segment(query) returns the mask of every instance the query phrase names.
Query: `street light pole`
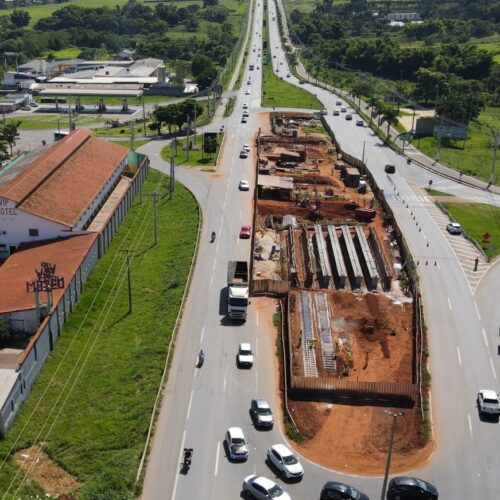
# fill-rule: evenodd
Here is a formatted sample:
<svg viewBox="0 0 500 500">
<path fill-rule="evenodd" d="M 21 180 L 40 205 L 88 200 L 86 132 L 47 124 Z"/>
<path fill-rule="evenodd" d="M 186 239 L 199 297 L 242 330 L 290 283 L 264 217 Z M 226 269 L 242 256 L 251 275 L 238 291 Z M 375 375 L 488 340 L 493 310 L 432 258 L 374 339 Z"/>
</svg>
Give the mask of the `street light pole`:
<svg viewBox="0 0 500 500">
<path fill-rule="evenodd" d="M 393 413 L 389 411 L 383 411 L 388 415 L 393 417 L 393 421 L 391 427 L 391 432 L 390 436 L 388 453 L 385 472 L 382 490 L 381 496 L 381 500 L 385 500 L 385 497 L 388 479 L 390 468 L 392 452 L 393 448 L 394 438 L 396 427 L 396 421 L 397 417 L 405 416 L 402 412 L 397 413 Z"/>
</svg>

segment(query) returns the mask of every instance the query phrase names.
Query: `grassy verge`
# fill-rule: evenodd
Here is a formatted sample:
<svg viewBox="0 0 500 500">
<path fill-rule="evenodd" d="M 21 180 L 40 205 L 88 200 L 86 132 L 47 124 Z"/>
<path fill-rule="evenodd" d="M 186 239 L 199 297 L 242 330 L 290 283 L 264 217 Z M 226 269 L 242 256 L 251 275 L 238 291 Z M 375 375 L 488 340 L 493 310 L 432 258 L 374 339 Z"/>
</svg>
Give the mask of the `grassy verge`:
<svg viewBox="0 0 500 500">
<path fill-rule="evenodd" d="M 485 109 L 480 115 L 478 120 L 469 124 L 469 137 L 466 141 L 446 139 L 442 139 L 439 156 L 441 162 L 465 174 L 480 178 L 485 181 L 488 181 L 492 158 L 492 139 L 488 125 L 492 127 L 496 130 L 500 130 L 500 108 L 490 108 Z M 432 158 L 436 158 L 438 142 L 436 138 L 430 137 L 422 137 L 414 141 L 414 145 L 428 156 Z M 497 172 L 493 182 L 496 184 L 500 183 L 500 177 L 497 166 Z"/>
<path fill-rule="evenodd" d="M 453 196 L 452 194 L 448 193 L 433 189 L 430 189 L 426 188 L 427 194 L 430 196 Z"/>
<path fill-rule="evenodd" d="M 134 149 L 138 149 L 139 148 L 145 144 L 146 144 L 150 141 L 148 139 L 144 139 L 142 140 L 134 140 Z M 115 144 L 118 144 L 128 148 L 131 149 L 131 143 L 130 139 L 125 141 L 111 141 Z"/>
<path fill-rule="evenodd" d="M 152 198 L 144 195 L 142 205 L 138 196 L 105 255 L 97 264 L 74 311 L 66 324 L 62 335 L 39 376 L 14 425 L 0 445 L 0 458 L 8 458 L 0 467 L 0 491 L 8 498 L 34 498 L 39 489 L 29 480 L 13 495 L 23 475 L 14 476 L 19 470 L 9 453 L 12 446 L 15 452 L 38 442 L 55 462 L 83 483 L 77 498 L 90 499 L 133 499 L 131 494 L 159 382 L 161 378 L 167 349 L 181 301 L 197 237 L 198 211 L 195 199 L 179 184 L 171 201 L 164 196 L 165 176 L 153 170 L 143 188 L 144 192 L 160 191 L 163 196 L 158 203 L 158 243 L 153 247 Z M 133 313 L 127 314 L 127 282 L 124 249 L 131 249 L 131 270 Z M 9 489 L 12 480 L 15 487 Z"/>
<path fill-rule="evenodd" d="M 278 107 L 297 108 L 314 109 L 318 110 L 324 108 L 318 99 L 308 92 L 285 81 L 274 74 L 271 61 L 266 61 L 266 51 L 264 51 L 262 64 L 263 86 L 262 95 L 263 93 L 263 106 L 268 107 Z"/>
<path fill-rule="evenodd" d="M 500 254 L 500 208 L 485 204 L 443 202 L 442 205 L 463 228 L 468 235 L 480 244 L 488 257 L 493 258 Z M 490 239 L 487 245 L 482 244 L 482 236 L 486 233 L 490 233 Z"/>
<path fill-rule="evenodd" d="M 10 118 L 6 119 L 6 123 L 13 122 L 21 122 L 19 129 L 22 130 L 31 130 L 52 129 L 56 130 L 60 127 L 61 130 L 69 130 L 69 119 L 68 115 L 55 115 L 33 114 L 32 115 L 15 118 Z M 94 124 L 104 123 L 105 119 L 98 117 L 91 117 L 79 115 L 71 119 L 77 126 L 83 127 L 87 125 Z"/>
<path fill-rule="evenodd" d="M 191 150 L 189 153 L 189 160 L 187 157 L 187 152 L 185 148 L 186 144 L 185 138 L 179 138 L 177 145 L 177 150 L 175 156 L 175 164 L 178 166 L 213 166 L 215 165 L 220 146 L 224 135 L 223 133 L 217 133 L 217 152 L 209 155 L 202 152 L 202 135 L 200 134 L 196 136 L 196 141 L 192 138 L 195 149 Z M 171 153 L 171 145 L 169 144 L 162 149 L 161 156 L 166 162 L 170 161 Z"/>
</svg>

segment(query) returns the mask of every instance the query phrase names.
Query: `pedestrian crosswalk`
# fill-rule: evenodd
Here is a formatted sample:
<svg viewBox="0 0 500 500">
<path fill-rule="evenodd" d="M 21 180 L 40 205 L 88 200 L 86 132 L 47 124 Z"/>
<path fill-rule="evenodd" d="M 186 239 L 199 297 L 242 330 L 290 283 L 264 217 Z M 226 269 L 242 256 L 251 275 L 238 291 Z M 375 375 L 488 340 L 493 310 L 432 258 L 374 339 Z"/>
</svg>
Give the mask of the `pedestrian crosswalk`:
<svg viewBox="0 0 500 500">
<path fill-rule="evenodd" d="M 426 210 L 442 231 L 450 244 L 464 272 L 472 292 L 474 291 L 481 278 L 489 268 L 490 264 L 485 259 L 481 251 L 469 240 L 463 235 L 450 235 L 446 229 L 447 224 L 450 222 L 450 218 L 434 203 L 430 197 L 426 196 L 421 188 L 413 187 L 416 199 L 427 198 L 429 202 L 424 203 Z"/>
</svg>

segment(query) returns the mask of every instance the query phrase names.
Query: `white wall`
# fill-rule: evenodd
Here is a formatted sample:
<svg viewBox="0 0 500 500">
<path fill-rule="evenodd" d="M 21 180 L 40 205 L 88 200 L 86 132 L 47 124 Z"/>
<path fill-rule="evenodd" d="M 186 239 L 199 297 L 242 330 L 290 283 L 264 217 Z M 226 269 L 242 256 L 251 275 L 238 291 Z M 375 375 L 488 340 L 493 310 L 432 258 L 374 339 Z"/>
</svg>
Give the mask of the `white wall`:
<svg viewBox="0 0 500 500">
<path fill-rule="evenodd" d="M 27 242 L 31 243 L 68 235 L 69 228 L 64 225 L 38 217 L 16 208 L 15 203 L 5 198 L 0 197 L 0 244 L 5 246 L 0 248 L 0 255 L 2 258 L 6 252 L 9 256 L 9 246 L 18 247 L 20 243 Z M 38 237 L 29 237 L 29 229 L 38 229 Z"/>
</svg>

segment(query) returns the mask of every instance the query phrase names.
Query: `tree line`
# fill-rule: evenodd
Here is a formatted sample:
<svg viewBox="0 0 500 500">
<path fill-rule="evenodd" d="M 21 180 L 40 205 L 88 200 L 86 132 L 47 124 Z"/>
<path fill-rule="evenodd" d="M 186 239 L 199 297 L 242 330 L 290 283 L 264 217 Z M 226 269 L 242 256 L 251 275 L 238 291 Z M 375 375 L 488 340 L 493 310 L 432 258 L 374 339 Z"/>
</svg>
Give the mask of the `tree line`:
<svg viewBox="0 0 500 500">
<path fill-rule="evenodd" d="M 75 5 L 67 5 L 55 11 L 49 16 L 40 20 L 30 29 L 30 12 L 23 10 L 14 10 L 11 15 L 0 16 L 0 52 L 16 52 L 20 63 L 48 52 L 56 51 L 71 47 L 81 48 L 80 58 L 91 58 L 99 52 L 115 53 L 127 46 L 136 50 L 136 57 L 157 57 L 169 61 L 190 61 L 197 55 L 205 55 L 209 62 L 205 76 L 215 74 L 225 63 L 237 38 L 232 25 L 227 19 L 233 11 L 218 4 L 218 0 L 204 0 L 203 5 L 191 4 L 181 6 L 165 3 L 159 3 L 153 7 L 140 3 L 136 0 L 129 0 L 126 4 L 112 8 L 107 6 L 92 8 Z M 193 33 L 188 38 L 175 38 L 169 33 L 179 31 Z M 206 86 L 209 78 L 202 78 L 201 86 Z M 199 29 L 203 21 L 203 32 Z"/>
<path fill-rule="evenodd" d="M 353 0 L 339 4 L 329 0 L 319 0 L 310 14 L 292 10 L 289 19 L 293 33 L 297 40 L 306 47 L 304 54 L 316 71 L 345 69 L 363 72 L 397 82 L 397 87 L 403 80 L 410 97 L 428 104 L 433 103 L 441 114 L 453 120 L 467 122 L 476 118 L 486 104 L 495 106 L 499 104 L 500 74 L 500 65 L 494 62 L 492 54 L 467 41 L 471 36 L 488 35 L 500 28 L 500 2 L 461 0 L 462 9 L 447 10 L 447 18 L 439 18 L 435 15 L 443 10 L 441 3 L 431 0 L 418 2 L 425 19 L 423 23 L 391 27 L 380 12 L 375 15 L 365 0 Z M 466 18 L 464 12 L 468 13 L 472 17 Z M 477 8 L 477 4 L 482 5 L 482 10 Z M 354 86 L 365 85 L 358 82 Z"/>
</svg>

